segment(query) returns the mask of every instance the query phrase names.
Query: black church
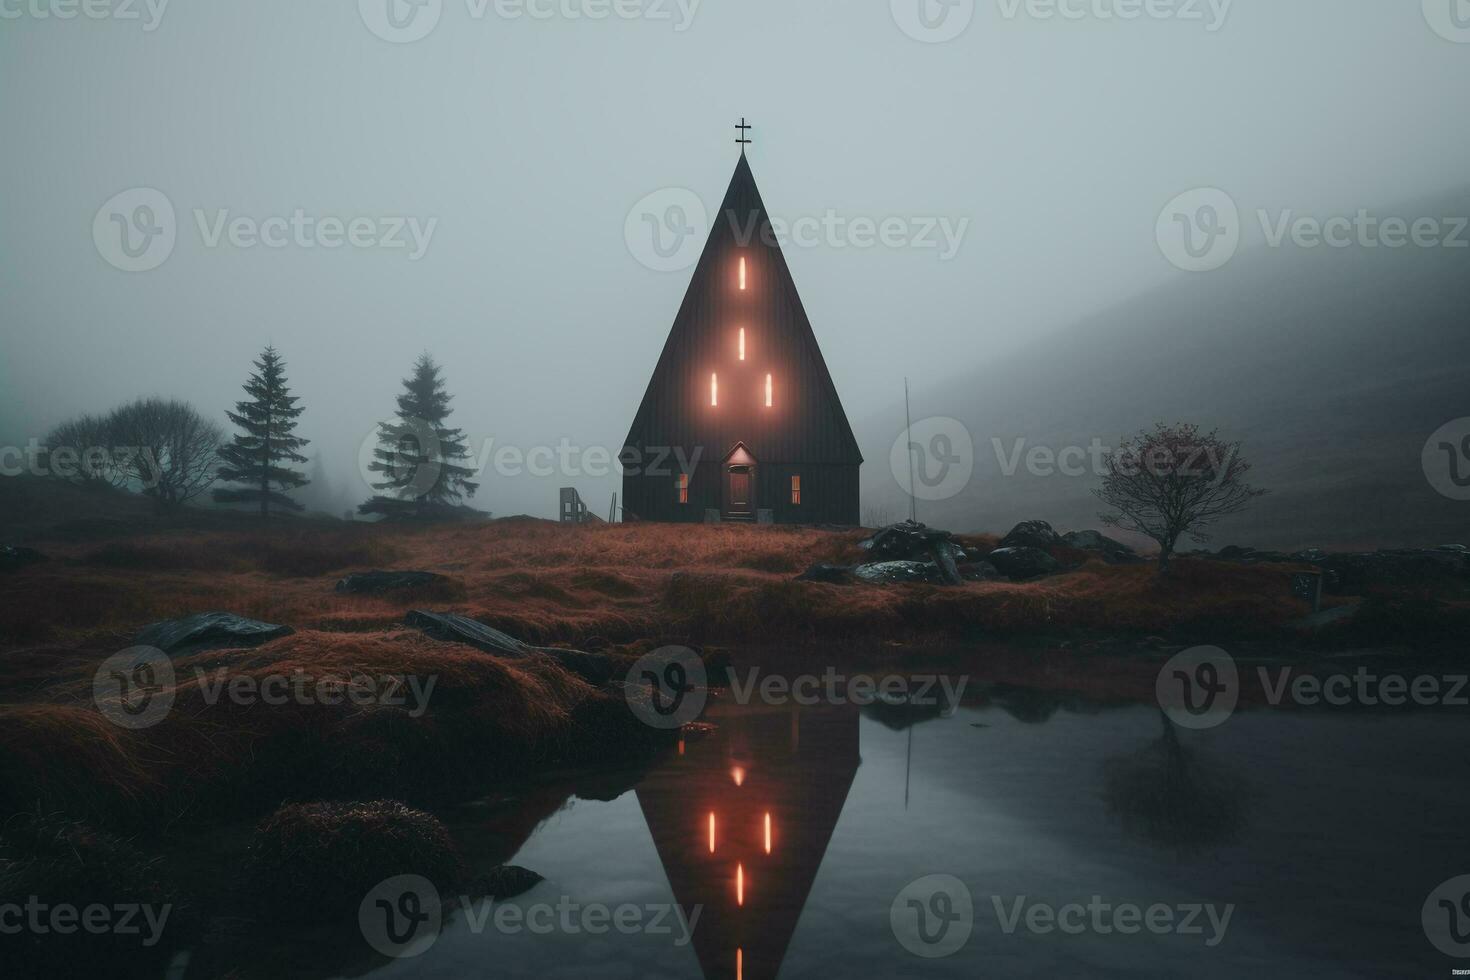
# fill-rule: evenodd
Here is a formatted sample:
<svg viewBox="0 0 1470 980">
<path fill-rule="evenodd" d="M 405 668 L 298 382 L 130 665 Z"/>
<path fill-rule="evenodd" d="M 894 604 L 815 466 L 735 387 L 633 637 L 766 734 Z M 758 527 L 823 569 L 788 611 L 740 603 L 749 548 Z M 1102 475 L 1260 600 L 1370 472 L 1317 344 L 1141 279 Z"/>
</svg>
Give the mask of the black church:
<svg viewBox="0 0 1470 980">
<path fill-rule="evenodd" d="M 729 521 L 858 525 L 859 521 L 859 468 L 863 460 L 767 214 L 743 150 L 624 446 L 623 510 L 625 519 L 677 522 Z"/>
</svg>

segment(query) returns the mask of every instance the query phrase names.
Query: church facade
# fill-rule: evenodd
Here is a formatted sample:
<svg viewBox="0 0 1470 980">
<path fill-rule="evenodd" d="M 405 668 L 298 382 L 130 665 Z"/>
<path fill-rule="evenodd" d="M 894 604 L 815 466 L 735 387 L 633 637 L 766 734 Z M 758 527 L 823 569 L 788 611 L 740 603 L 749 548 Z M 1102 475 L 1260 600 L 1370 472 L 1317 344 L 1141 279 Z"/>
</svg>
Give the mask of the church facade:
<svg viewBox="0 0 1470 980">
<path fill-rule="evenodd" d="M 859 521 L 859 470 L 863 459 L 779 245 L 743 151 L 622 450 L 624 520 L 683 522 L 723 521 L 857 525 Z"/>
</svg>

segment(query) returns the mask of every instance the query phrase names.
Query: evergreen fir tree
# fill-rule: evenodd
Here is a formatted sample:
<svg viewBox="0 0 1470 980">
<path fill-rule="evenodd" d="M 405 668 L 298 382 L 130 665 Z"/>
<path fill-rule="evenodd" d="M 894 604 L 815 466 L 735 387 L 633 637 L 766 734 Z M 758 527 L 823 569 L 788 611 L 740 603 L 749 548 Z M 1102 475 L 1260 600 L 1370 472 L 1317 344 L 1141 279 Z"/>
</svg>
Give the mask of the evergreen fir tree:
<svg viewBox="0 0 1470 980">
<path fill-rule="evenodd" d="M 426 517 L 453 509 L 464 497 L 473 495 L 479 485 L 470 479 L 476 471 L 460 463 L 471 458 L 462 429 L 446 427 L 450 399 L 439 367 L 426 352 L 417 359 L 412 376 L 403 380 L 404 392 L 397 396 L 396 420 L 380 423 L 374 458 L 368 468 L 384 477 L 372 486 L 383 493 L 358 507 L 361 514 L 376 513 L 391 517 Z"/>
<path fill-rule="evenodd" d="M 262 518 L 268 516 L 271 506 L 297 511 L 303 506 L 288 495 L 289 491 L 305 485 L 310 481 L 286 464 L 305 462 L 307 458 L 297 451 L 308 442 L 293 435 L 297 419 L 303 410 L 289 392 L 282 359 L 273 347 L 268 346 L 254 365 L 256 370 L 242 387 L 250 399 L 236 403 L 236 411 L 225 413 L 241 430 L 230 443 L 220 447 L 218 454 L 222 462 L 218 476 L 221 481 L 241 486 L 214 489 L 212 498 L 219 503 L 258 503 Z"/>
</svg>

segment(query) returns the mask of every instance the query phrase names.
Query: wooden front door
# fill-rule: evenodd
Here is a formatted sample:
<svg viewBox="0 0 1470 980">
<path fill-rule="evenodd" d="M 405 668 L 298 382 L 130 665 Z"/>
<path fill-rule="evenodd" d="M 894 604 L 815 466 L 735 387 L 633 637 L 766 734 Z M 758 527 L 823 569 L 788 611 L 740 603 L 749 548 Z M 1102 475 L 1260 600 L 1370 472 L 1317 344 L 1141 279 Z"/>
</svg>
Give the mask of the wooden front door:
<svg viewBox="0 0 1470 980">
<path fill-rule="evenodd" d="M 724 485 L 722 489 L 722 517 L 727 520 L 743 521 L 754 520 L 758 504 L 756 498 L 756 461 L 740 444 L 724 461 Z"/>
<path fill-rule="evenodd" d="M 731 466 L 728 471 L 729 487 L 729 508 L 733 514 L 749 514 L 751 510 L 751 469 L 747 466 Z"/>
</svg>

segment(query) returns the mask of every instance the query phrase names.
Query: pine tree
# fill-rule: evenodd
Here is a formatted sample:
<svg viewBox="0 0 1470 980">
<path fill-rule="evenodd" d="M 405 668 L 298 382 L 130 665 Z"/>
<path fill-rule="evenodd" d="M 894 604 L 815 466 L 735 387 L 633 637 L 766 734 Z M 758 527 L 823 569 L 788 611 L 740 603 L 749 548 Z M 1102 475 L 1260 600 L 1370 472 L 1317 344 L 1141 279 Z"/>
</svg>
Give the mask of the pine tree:
<svg viewBox="0 0 1470 980">
<path fill-rule="evenodd" d="M 397 397 L 396 421 L 381 422 L 373 461 L 367 467 L 385 478 L 372 486 L 384 492 L 358 507 L 361 513 L 376 513 L 391 517 L 426 517 L 452 508 L 467 496 L 472 497 L 479 485 L 470 479 L 476 471 L 459 463 L 471 457 L 462 430 L 444 425 L 450 411 L 450 399 L 439 367 L 426 352 L 416 360 L 412 376 L 403 380 L 404 392 Z"/>
<path fill-rule="evenodd" d="M 243 431 L 235 435 L 231 443 L 220 447 L 218 454 L 222 462 L 219 472 L 219 480 L 242 486 L 214 489 L 212 498 L 219 503 L 258 503 L 262 517 L 268 517 L 271 505 L 299 512 L 303 506 L 286 494 L 290 491 L 308 484 L 308 479 L 285 464 L 305 462 L 308 458 L 298 452 L 308 441 L 293 435 L 297 419 L 303 410 L 289 392 L 282 359 L 273 347 L 268 346 L 254 365 L 256 370 L 242 387 L 250 399 L 236 403 L 237 412 L 226 412 L 229 419 Z"/>
</svg>

